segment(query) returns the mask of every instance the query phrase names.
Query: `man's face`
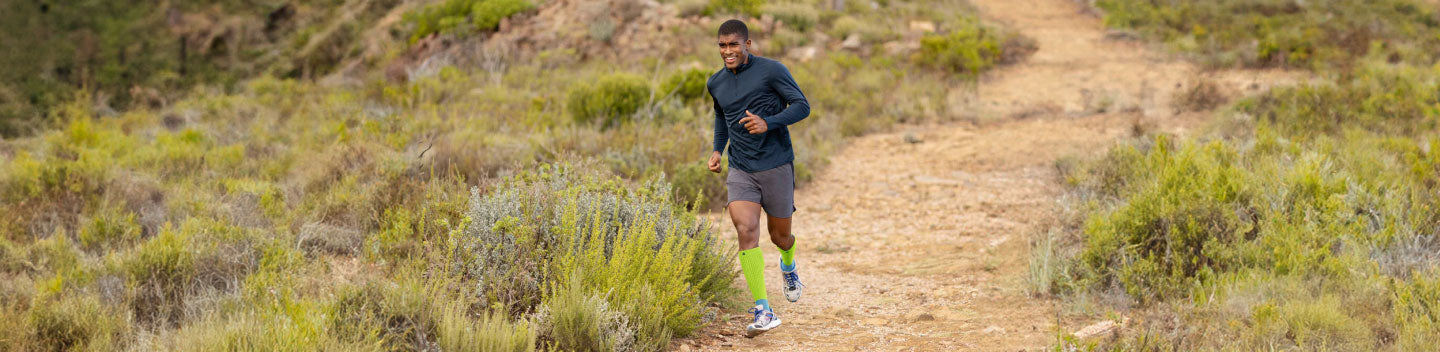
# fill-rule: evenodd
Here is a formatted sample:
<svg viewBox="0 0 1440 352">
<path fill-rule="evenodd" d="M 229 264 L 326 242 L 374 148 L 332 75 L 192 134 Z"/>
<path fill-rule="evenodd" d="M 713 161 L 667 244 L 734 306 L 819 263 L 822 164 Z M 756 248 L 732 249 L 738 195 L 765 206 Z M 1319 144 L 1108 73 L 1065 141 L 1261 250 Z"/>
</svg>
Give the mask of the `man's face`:
<svg viewBox="0 0 1440 352">
<path fill-rule="evenodd" d="M 750 44 L 750 40 L 744 38 L 738 34 L 728 34 L 718 36 L 718 45 L 723 62 L 727 69 L 734 69 L 744 62 L 747 58 Z"/>
</svg>

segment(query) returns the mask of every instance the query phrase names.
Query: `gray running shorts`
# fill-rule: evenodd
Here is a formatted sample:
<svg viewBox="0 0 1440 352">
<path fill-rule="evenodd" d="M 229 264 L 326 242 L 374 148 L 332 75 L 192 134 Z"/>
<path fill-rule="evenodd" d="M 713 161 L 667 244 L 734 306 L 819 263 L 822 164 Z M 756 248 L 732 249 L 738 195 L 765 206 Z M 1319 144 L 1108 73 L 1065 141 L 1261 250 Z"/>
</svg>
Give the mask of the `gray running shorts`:
<svg viewBox="0 0 1440 352">
<path fill-rule="evenodd" d="M 778 218 L 790 218 L 796 209 L 794 203 L 795 178 L 792 163 L 787 164 L 771 169 L 752 173 L 743 171 L 736 168 L 730 168 L 726 180 L 728 197 L 727 206 L 730 202 L 741 201 L 748 201 L 761 204 L 766 214 Z"/>
</svg>

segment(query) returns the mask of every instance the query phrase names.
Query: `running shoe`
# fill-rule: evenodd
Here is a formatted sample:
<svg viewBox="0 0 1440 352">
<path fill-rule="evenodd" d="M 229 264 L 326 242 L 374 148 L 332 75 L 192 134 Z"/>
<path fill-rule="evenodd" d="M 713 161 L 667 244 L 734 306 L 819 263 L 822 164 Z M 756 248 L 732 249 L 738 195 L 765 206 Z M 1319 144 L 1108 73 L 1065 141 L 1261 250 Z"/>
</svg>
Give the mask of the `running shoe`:
<svg viewBox="0 0 1440 352">
<path fill-rule="evenodd" d="M 796 302 L 800 299 L 804 285 L 799 279 L 796 270 L 786 272 L 782 271 L 782 276 L 784 280 L 784 287 L 783 291 L 787 300 L 791 302 Z"/>
<path fill-rule="evenodd" d="M 748 311 L 755 316 L 752 323 L 746 326 L 746 337 L 751 338 L 755 337 L 777 327 L 781 324 L 781 320 L 776 317 L 772 309 L 767 309 L 763 306 L 758 305 Z"/>
</svg>

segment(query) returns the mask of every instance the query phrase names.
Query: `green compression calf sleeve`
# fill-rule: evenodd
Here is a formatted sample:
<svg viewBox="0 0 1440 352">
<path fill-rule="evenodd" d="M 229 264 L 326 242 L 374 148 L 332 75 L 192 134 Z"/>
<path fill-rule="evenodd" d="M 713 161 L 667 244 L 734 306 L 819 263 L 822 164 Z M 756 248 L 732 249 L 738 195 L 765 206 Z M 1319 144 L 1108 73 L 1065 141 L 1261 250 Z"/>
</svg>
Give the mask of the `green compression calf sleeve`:
<svg viewBox="0 0 1440 352">
<path fill-rule="evenodd" d="M 758 301 L 767 299 L 763 274 L 764 264 L 763 254 L 759 248 L 754 248 L 745 250 L 739 252 L 739 260 L 741 264 L 746 283 L 754 299 Z"/>
</svg>

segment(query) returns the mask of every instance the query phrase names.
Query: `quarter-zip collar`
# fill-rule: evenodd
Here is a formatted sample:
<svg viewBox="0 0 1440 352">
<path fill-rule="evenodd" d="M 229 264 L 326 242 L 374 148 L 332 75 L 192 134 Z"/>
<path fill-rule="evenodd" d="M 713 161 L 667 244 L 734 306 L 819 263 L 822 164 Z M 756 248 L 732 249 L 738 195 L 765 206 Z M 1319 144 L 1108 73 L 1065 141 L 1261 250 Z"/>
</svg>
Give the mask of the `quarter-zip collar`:
<svg viewBox="0 0 1440 352">
<path fill-rule="evenodd" d="M 731 72 L 733 76 L 738 74 L 744 71 L 752 65 L 754 64 L 755 60 L 754 55 L 747 53 L 747 56 L 745 62 L 739 65 L 735 68 L 733 72 L 727 69 L 724 71 Z"/>
</svg>

